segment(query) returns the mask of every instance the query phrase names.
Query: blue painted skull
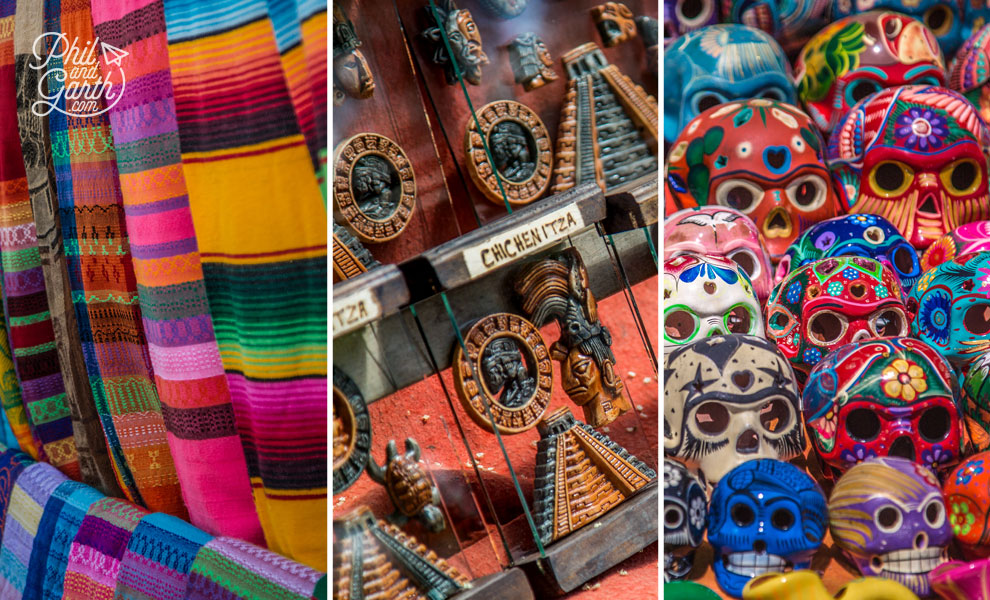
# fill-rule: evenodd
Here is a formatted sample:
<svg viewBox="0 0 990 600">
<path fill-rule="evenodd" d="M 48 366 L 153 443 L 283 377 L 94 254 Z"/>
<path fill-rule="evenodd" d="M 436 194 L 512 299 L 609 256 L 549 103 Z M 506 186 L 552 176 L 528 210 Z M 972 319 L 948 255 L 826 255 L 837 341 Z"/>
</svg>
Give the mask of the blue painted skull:
<svg viewBox="0 0 990 600">
<path fill-rule="evenodd" d="M 673 142 L 687 124 L 705 109 L 734 100 L 762 98 L 796 104 L 796 97 L 789 63 L 781 47 L 771 36 L 757 29 L 737 24 L 721 24 L 706 27 L 684 34 L 664 52 L 664 85 L 668 93 L 664 100 L 664 139 L 669 143 Z"/>
<path fill-rule="evenodd" d="M 965 39 L 963 30 L 972 31 L 972 25 L 964 26 L 965 19 L 964 0 L 833 0 L 832 9 L 832 18 L 837 19 L 871 10 L 884 9 L 892 10 L 918 19 L 934 33 L 941 49 L 947 58 L 952 56 Z"/>
<path fill-rule="evenodd" d="M 695 550 L 704 539 L 707 506 L 707 494 L 705 484 L 682 464 L 669 458 L 664 458 L 664 582 L 684 579 L 692 569 Z"/>
<path fill-rule="evenodd" d="M 821 544 L 828 524 L 827 502 L 822 490 L 812 478 L 796 466 L 774 459 L 757 459 L 740 464 L 723 477 L 714 489 L 708 513 L 708 538 L 715 551 L 714 570 L 718 585 L 729 595 L 739 597 L 745 584 L 752 578 L 765 573 L 808 568 L 812 557 Z"/>
<path fill-rule="evenodd" d="M 857 256 L 873 259 L 888 267 L 897 275 L 904 290 L 909 290 L 921 275 L 920 259 L 917 252 L 890 222 L 882 217 L 874 215 L 857 214 L 840 216 L 814 224 L 802 234 L 788 249 L 786 254 L 779 264 L 776 275 L 777 282 L 782 280 L 790 271 L 824 258 L 843 256 Z"/>
</svg>

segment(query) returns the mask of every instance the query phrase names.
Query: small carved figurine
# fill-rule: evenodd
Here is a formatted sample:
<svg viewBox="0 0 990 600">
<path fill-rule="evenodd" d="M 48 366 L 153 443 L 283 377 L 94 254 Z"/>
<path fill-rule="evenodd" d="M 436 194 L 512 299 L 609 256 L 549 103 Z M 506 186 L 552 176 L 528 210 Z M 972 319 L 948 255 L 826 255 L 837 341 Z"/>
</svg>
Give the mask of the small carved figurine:
<svg viewBox="0 0 990 600">
<path fill-rule="evenodd" d="M 489 11 L 504 19 L 510 19 L 520 15 L 527 8 L 528 0 L 479 0 L 480 4 Z"/>
<path fill-rule="evenodd" d="M 379 466 L 371 455 L 368 459 L 367 471 L 371 479 L 385 487 L 398 512 L 389 518 L 401 526 L 409 517 L 416 517 L 433 532 L 442 531 L 446 525 L 442 511 L 438 507 L 440 500 L 439 492 L 418 462 L 421 454 L 419 444 L 412 438 L 407 438 L 405 442 L 406 450 L 405 454 L 399 454 L 394 440 L 390 440 L 387 446 L 387 458 L 385 467 Z"/>
<path fill-rule="evenodd" d="M 561 382 L 570 399 L 583 408 L 586 421 L 596 428 L 609 424 L 632 407 L 622 393 L 623 384 L 615 369 L 615 358 L 611 349 L 612 338 L 607 328 L 599 321 L 595 298 L 591 292 L 587 271 L 579 254 L 573 248 L 531 265 L 522 272 L 515 286 L 516 292 L 522 296 L 524 311 L 533 318 L 535 324 L 540 327 L 551 320 L 557 320 L 561 331 L 561 338 L 550 346 L 551 357 L 561 364 Z"/>
<path fill-rule="evenodd" d="M 658 59 L 658 41 L 659 29 L 657 19 L 646 16 L 636 16 L 635 21 L 642 41 L 646 50 L 648 67 L 652 73 L 656 74 L 659 66 Z"/>
<path fill-rule="evenodd" d="M 595 22 L 605 46 L 612 47 L 624 42 L 636 36 L 637 31 L 632 11 L 625 5 L 619 2 L 607 2 L 591 8 L 591 15 Z"/>
<path fill-rule="evenodd" d="M 343 102 L 345 95 L 358 99 L 370 98 L 374 94 L 375 83 L 366 59 L 358 48 L 362 44 L 356 34 L 352 23 L 339 7 L 334 3 L 333 10 L 333 48 L 334 104 L 339 105 Z"/>
<path fill-rule="evenodd" d="M 483 49 L 481 34 L 469 10 L 458 9 L 452 0 L 437 0 L 436 5 L 436 17 L 429 6 L 425 8 L 426 21 L 430 25 L 421 35 L 432 43 L 434 52 L 432 59 L 434 63 L 444 67 L 447 84 L 455 84 L 457 80 L 456 71 L 445 46 L 444 37 L 446 37 L 455 58 L 457 67 L 465 80 L 473 85 L 480 85 L 482 74 L 482 66 L 488 64 L 489 60 Z"/>
<path fill-rule="evenodd" d="M 553 61 L 545 44 L 539 36 L 531 31 L 519 35 L 508 46 L 510 62 L 516 82 L 523 85 L 526 91 L 530 91 L 558 78 L 557 74 L 552 70 Z"/>
</svg>

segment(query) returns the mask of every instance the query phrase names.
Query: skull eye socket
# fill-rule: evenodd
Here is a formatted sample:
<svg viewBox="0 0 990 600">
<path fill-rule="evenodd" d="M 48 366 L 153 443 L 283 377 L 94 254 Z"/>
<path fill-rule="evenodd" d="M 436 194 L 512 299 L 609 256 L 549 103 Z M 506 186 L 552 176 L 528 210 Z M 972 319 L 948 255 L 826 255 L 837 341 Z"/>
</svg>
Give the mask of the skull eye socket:
<svg viewBox="0 0 990 600">
<path fill-rule="evenodd" d="M 711 92 L 707 92 L 695 97 L 695 101 L 696 113 L 701 113 L 708 109 L 721 104 L 727 101 L 719 95 Z"/>
<path fill-rule="evenodd" d="M 945 509 L 943 504 L 940 500 L 932 499 L 925 508 L 925 519 L 928 524 L 933 527 L 940 527 L 944 521 L 945 515 Z"/>
<path fill-rule="evenodd" d="M 717 435 L 722 433 L 727 429 L 730 418 L 728 411 L 723 405 L 717 402 L 707 402 L 700 405 L 696 411 L 694 419 L 697 426 L 700 431 L 708 435 Z"/>
<path fill-rule="evenodd" d="M 936 36 L 945 36 L 951 29 L 953 24 L 954 18 L 953 14 L 947 5 L 936 5 L 927 10 L 923 17 L 923 21 Z"/>
<path fill-rule="evenodd" d="M 777 398 L 770 401 L 761 408 L 759 417 L 762 427 L 768 432 L 772 434 L 776 434 L 783 430 L 789 425 L 791 412 L 788 404 L 785 400 Z"/>
<path fill-rule="evenodd" d="M 883 161 L 874 166 L 871 170 L 869 176 L 870 183 L 876 193 L 883 197 L 894 197 L 899 196 L 905 192 L 913 179 L 914 174 L 910 167 L 898 161 Z"/>
<path fill-rule="evenodd" d="M 990 332 L 990 305 L 981 303 L 972 305 L 966 310 L 963 321 L 963 325 L 968 332 L 978 335 L 984 335 Z"/>
<path fill-rule="evenodd" d="M 781 508 L 773 512 L 771 516 L 771 522 L 774 527 L 779 530 L 786 531 L 790 529 L 794 525 L 795 519 L 794 515 L 789 509 Z"/>
<path fill-rule="evenodd" d="M 845 328 L 845 323 L 844 319 L 835 313 L 828 311 L 824 311 L 814 315 L 811 319 L 808 326 L 809 336 L 814 343 L 821 344 L 828 344 L 838 341 L 843 335 Z"/>
<path fill-rule="evenodd" d="M 900 275 L 905 276 L 914 276 L 919 267 L 916 252 L 902 244 L 892 254 L 892 263 Z"/>
<path fill-rule="evenodd" d="M 724 317 L 724 321 L 727 329 L 732 333 L 750 333 L 752 324 L 754 319 L 748 307 L 742 304 L 739 304 L 732 308 Z"/>
<path fill-rule="evenodd" d="M 730 260 L 734 262 L 752 279 L 756 277 L 759 271 L 759 264 L 756 258 L 751 251 L 745 249 L 741 249 L 729 255 Z"/>
<path fill-rule="evenodd" d="M 902 522 L 902 516 L 901 512 L 896 506 L 890 505 L 886 505 L 877 510 L 874 516 L 876 524 L 880 530 L 886 533 L 893 533 L 900 529 Z"/>
<path fill-rule="evenodd" d="M 782 311 L 778 311 L 771 315 L 768 321 L 769 328 L 774 335 L 782 335 L 790 323 L 790 319 L 786 313 Z"/>
<path fill-rule="evenodd" d="M 936 406 L 928 409 L 924 412 L 919 420 L 918 429 L 923 439 L 930 442 L 937 442 L 946 438 L 950 432 L 952 421 L 949 411 L 945 408 L 940 406 Z"/>
<path fill-rule="evenodd" d="M 678 18 L 684 28 L 694 28 L 700 26 L 711 17 L 714 6 L 712 2 L 704 0 L 682 0 L 677 3 L 676 10 Z"/>
<path fill-rule="evenodd" d="M 759 200 L 764 194 L 762 188 L 748 181 L 740 179 L 735 179 L 722 182 L 716 190 L 716 202 L 721 205 L 736 209 L 744 213 L 750 213 L 757 205 Z"/>
<path fill-rule="evenodd" d="M 846 418 L 845 423 L 846 430 L 850 437 L 859 441 L 870 441 L 874 439 L 879 435 L 881 428 L 881 424 L 879 418 L 874 411 L 866 408 L 856 408 L 849 412 Z"/>
<path fill-rule="evenodd" d="M 746 527 L 753 523 L 755 519 L 755 514 L 752 508 L 746 504 L 741 502 L 734 505 L 730 510 L 730 515 L 733 521 L 740 527 Z"/>
<path fill-rule="evenodd" d="M 679 507 L 673 506 L 665 508 L 664 521 L 665 528 L 668 528 L 672 529 L 680 527 L 683 523 L 684 519 L 684 513 Z"/>
<path fill-rule="evenodd" d="M 971 159 L 965 158 L 954 162 L 941 170 L 940 174 L 940 178 L 946 190 L 951 194 L 956 196 L 961 195 L 965 195 L 973 193 L 982 182 L 982 175 L 979 167 L 975 161 Z"/>
<path fill-rule="evenodd" d="M 688 307 L 679 306 L 677 307 L 671 307 L 665 315 L 664 324 L 665 336 L 671 340 L 677 342 L 683 342 L 692 339 L 698 331 L 701 326 L 697 317 Z"/>
<path fill-rule="evenodd" d="M 869 79 L 864 78 L 852 82 L 848 85 L 845 98 L 847 106 L 851 107 L 868 96 L 882 89 L 879 83 Z"/>
<path fill-rule="evenodd" d="M 887 309 L 882 311 L 870 320 L 871 328 L 878 337 L 893 337 L 906 334 L 906 321 L 898 310 L 891 309 Z"/>
<path fill-rule="evenodd" d="M 819 208 L 825 201 L 827 194 L 827 185 L 822 178 L 816 175 L 809 175 L 799 179 L 787 187 L 786 193 L 788 197 L 801 211 L 808 211 Z"/>
</svg>

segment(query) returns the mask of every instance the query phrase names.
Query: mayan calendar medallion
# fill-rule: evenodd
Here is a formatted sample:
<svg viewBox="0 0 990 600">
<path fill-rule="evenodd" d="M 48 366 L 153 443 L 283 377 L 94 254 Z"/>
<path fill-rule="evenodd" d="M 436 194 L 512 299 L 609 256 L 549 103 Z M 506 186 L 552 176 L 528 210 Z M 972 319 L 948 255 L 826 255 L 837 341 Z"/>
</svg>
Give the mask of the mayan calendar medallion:
<svg viewBox="0 0 990 600">
<path fill-rule="evenodd" d="M 549 352 L 537 328 L 523 317 L 509 313 L 496 313 L 485 318 L 473 325 L 464 337 L 467 354 L 458 345 L 454 358 L 454 378 L 459 397 L 471 418 L 480 426 L 491 431 L 493 426 L 485 411 L 485 399 L 490 406 L 493 422 L 500 432 L 506 434 L 518 433 L 531 429 L 542 417 L 550 402 L 552 383 L 552 364 Z"/>
<path fill-rule="evenodd" d="M 334 367 L 333 376 L 333 494 L 340 494 L 356 481 L 367 465 L 371 446 L 371 423 L 365 402 L 358 387 L 343 371 Z"/>
<path fill-rule="evenodd" d="M 361 133 L 346 140 L 339 145 L 335 153 L 334 168 L 334 218 L 347 227 L 360 241 L 368 243 L 379 243 L 395 239 L 409 223 L 415 209 L 416 195 L 415 177 L 412 165 L 403 150 L 393 141 L 386 137 L 372 133 Z"/>
<path fill-rule="evenodd" d="M 468 167 L 471 178 L 488 199 L 498 204 L 504 204 L 502 190 L 512 206 L 524 205 L 540 197 L 548 187 L 552 166 L 552 151 L 549 135 L 541 119 L 525 105 L 509 100 L 501 100 L 484 105 L 478 113 L 480 132 L 474 119 L 469 119 L 465 140 Z M 494 170 L 485 151 L 486 142 L 494 163 Z"/>
</svg>

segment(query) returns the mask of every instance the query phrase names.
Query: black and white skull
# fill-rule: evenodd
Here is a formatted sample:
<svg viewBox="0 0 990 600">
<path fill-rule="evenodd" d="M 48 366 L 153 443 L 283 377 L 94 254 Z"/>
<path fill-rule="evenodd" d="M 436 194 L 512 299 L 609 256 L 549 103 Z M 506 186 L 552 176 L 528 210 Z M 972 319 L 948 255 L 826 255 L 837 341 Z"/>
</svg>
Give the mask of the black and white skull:
<svg viewBox="0 0 990 600">
<path fill-rule="evenodd" d="M 705 533 L 707 506 L 706 486 L 698 477 L 677 461 L 664 458 L 664 582 L 685 579 L 692 569 L 695 551 L 702 541 Z"/>
</svg>

